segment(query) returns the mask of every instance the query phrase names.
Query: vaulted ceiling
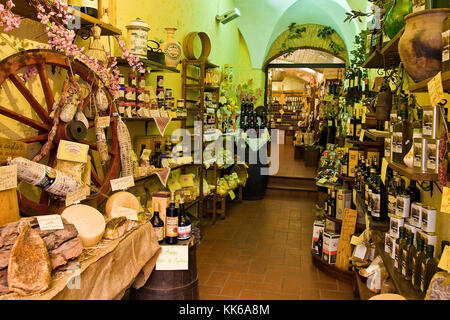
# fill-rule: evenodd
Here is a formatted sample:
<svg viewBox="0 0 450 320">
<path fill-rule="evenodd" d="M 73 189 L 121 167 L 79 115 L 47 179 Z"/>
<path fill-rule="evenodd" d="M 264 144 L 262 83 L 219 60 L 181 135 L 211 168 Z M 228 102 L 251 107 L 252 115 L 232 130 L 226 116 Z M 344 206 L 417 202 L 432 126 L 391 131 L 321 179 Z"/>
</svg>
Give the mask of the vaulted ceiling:
<svg viewBox="0 0 450 320">
<path fill-rule="evenodd" d="M 234 0 L 235 6 L 241 11 L 241 16 L 237 21 L 238 26 L 248 46 L 253 67 L 258 69 L 262 67 L 270 46 L 277 37 L 288 28 L 291 23 L 303 24 L 312 23 L 333 27 L 339 35 L 344 40 L 349 56 L 354 47 L 353 41 L 355 36 L 360 32 L 362 25 L 355 21 L 343 23 L 346 17 L 345 13 L 354 10 L 359 10 L 366 11 L 368 6 L 368 0 Z"/>
</svg>

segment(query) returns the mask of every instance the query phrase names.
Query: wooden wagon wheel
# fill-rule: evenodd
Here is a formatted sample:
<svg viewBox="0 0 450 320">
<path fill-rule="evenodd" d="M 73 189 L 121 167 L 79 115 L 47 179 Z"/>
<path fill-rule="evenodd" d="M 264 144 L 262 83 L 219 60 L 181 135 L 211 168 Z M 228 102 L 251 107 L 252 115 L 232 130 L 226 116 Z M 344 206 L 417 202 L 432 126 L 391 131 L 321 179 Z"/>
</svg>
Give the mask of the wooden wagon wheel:
<svg viewBox="0 0 450 320">
<path fill-rule="evenodd" d="M 52 120 L 50 116 L 55 100 L 55 95 L 51 86 L 47 66 L 56 67 L 67 70 L 67 76 L 71 77 L 76 75 L 91 87 L 92 92 L 97 92 L 101 81 L 86 65 L 79 61 L 71 59 L 57 51 L 36 49 L 21 52 L 8 57 L 0 62 L 0 86 L 4 88 L 5 81 L 9 80 L 19 91 L 38 116 L 33 119 L 5 106 L 4 101 L 0 102 L 0 114 L 23 124 L 37 131 L 37 135 L 19 140 L 28 144 L 38 142 L 43 145 L 48 139 L 48 134 L 52 127 Z M 95 201 L 101 201 L 110 189 L 110 180 L 118 177 L 120 168 L 120 158 L 117 134 L 117 118 L 112 115 L 116 112 L 112 97 L 105 86 L 103 89 L 108 99 L 108 109 L 104 113 L 111 116 L 112 145 L 109 150 L 110 158 L 103 180 L 97 175 L 93 167 L 91 171 L 91 180 L 100 192 L 93 196 Z M 60 122 L 49 154 L 47 166 L 55 167 L 57 147 L 60 140 L 68 140 L 89 145 L 90 149 L 97 150 L 96 142 L 89 142 L 86 138 L 75 139 L 72 131 L 74 122 L 65 123 Z M 18 191 L 20 209 L 23 215 L 44 215 L 49 214 L 49 198 L 47 192 L 42 190 L 39 203 L 30 200 Z M 18 74 L 20 68 L 37 67 L 37 72 L 45 99 L 46 107 L 40 104 Z M 91 102 L 91 95 L 86 95 L 83 102 L 83 111 Z M 89 127 L 94 128 L 94 121 L 89 121 Z"/>
</svg>

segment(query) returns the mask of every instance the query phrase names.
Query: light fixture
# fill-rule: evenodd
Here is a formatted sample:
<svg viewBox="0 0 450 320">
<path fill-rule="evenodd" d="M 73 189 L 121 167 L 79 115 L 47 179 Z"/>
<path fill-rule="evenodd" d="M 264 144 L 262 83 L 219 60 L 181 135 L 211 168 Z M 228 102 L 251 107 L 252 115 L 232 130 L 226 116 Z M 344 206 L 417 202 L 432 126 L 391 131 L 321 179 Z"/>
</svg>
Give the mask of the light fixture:
<svg viewBox="0 0 450 320">
<path fill-rule="evenodd" d="M 220 22 L 223 24 L 225 24 L 239 17 L 240 15 L 240 11 L 236 8 L 234 8 L 234 9 L 222 15 L 217 15 L 216 17 L 216 21 Z"/>
</svg>

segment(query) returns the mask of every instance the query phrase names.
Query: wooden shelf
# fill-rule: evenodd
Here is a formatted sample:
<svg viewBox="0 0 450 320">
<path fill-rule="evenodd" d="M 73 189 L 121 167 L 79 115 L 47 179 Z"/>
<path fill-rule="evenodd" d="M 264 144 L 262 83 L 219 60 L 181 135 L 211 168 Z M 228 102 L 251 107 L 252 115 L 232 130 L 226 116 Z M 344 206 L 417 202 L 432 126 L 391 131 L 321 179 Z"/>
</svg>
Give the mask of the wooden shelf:
<svg viewBox="0 0 450 320">
<path fill-rule="evenodd" d="M 327 219 L 339 224 L 342 224 L 342 220 L 335 217 L 333 217 L 329 215 L 324 212 L 324 215 Z M 364 224 L 358 224 L 357 222 L 356 226 L 356 230 L 357 232 L 361 232 L 365 230 L 366 229 L 366 225 Z"/>
<path fill-rule="evenodd" d="M 379 148 L 384 146 L 384 140 L 382 141 L 366 141 L 352 140 L 348 139 L 348 143 L 356 145 L 358 145 L 366 147 Z"/>
<path fill-rule="evenodd" d="M 390 167 L 395 171 L 401 175 L 404 176 L 410 180 L 421 181 L 438 181 L 438 175 L 437 173 L 433 173 L 423 172 L 416 169 L 409 168 L 404 165 L 394 162 L 390 159 L 389 158 L 385 158 L 388 162 L 389 167 Z"/>
<path fill-rule="evenodd" d="M 122 33 L 120 29 L 110 24 L 108 24 L 96 18 L 92 17 L 72 8 L 68 8 L 72 15 L 79 16 L 80 18 L 81 27 L 87 27 L 97 25 L 102 29 L 102 35 L 121 35 Z M 35 21 L 38 21 L 36 9 L 26 0 L 14 0 L 15 7 L 13 7 L 12 12 L 23 17 L 28 18 Z M 7 0 L 0 0 L 0 3 L 4 5 L 6 4 Z M 47 2 L 48 1 L 39 0 L 43 2 Z"/>
<path fill-rule="evenodd" d="M 345 175 L 337 174 L 338 178 L 342 180 L 351 183 L 349 184 L 354 184 L 355 180 L 355 178 L 354 177 L 350 177 Z"/>
<path fill-rule="evenodd" d="M 389 229 L 389 222 L 387 221 L 379 222 L 381 221 L 374 221 L 370 215 L 368 213 L 367 207 L 366 207 L 360 194 L 357 191 L 356 203 L 356 207 L 358 212 L 362 212 L 364 215 L 368 216 L 370 227 L 370 229 L 382 232 L 387 232 Z"/>
<path fill-rule="evenodd" d="M 419 82 L 414 84 L 413 84 L 409 87 L 409 91 L 412 93 L 424 92 L 428 92 L 428 83 L 432 78 Z M 450 70 L 446 72 L 442 73 L 442 83 L 444 91 L 450 91 Z"/>
<path fill-rule="evenodd" d="M 346 271 L 339 269 L 333 264 L 329 264 L 322 260 L 322 258 L 313 251 L 315 250 L 311 250 L 312 260 L 313 264 L 320 270 L 324 272 L 328 275 L 341 281 L 343 281 L 347 283 L 352 284 L 354 283 L 354 275 L 352 271 Z"/>
<path fill-rule="evenodd" d="M 154 118 L 153 118 L 135 117 L 135 118 L 122 117 L 122 120 L 125 122 L 144 122 L 154 120 Z M 181 121 L 186 120 L 186 117 L 183 117 L 179 118 L 172 118 L 171 121 Z"/>
<path fill-rule="evenodd" d="M 358 293 L 361 300 L 368 300 L 377 294 L 373 292 L 368 289 L 366 284 L 362 279 L 362 278 L 355 269 L 354 273 L 355 275 L 355 282 Z"/>
<path fill-rule="evenodd" d="M 411 283 L 403 278 L 403 276 L 394 270 L 394 261 L 389 255 L 385 253 L 384 248 L 384 244 L 381 242 L 375 244 L 375 248 L 376 252 L 382 259 L 386 269 L 387 270 L 398 293 L 404 297 L 408 300 L 423 300 L 423 296 L 422 293 L 414 289 Z"/>
<path fill-rule="evenodd" d="M 196 166 L 196 164 L 191 164 L 193 163 L 189 164 L 175 165 L 170 167 L 172 171 L 183 168 L 183 167 L 192 166 Z M 139 177 L 134 179 L 135 182 L 138 182 L 143 181 L 152 177 L 156 176 L 156 173 L 154 173 L 147 176 L 145 176 Z"/>
<path fill-rule="evenodd" d="M 203 88 L 205 92 L 215 92 L 219 90 L 221 88 L 219 87 L 213 86 L 209 86 L 205 85 L 205 86 L 198 84 L 187 84 L 186 87 L 186 89 L 193 90 L 199 90 Z"/>
<path fill-rule="evenodd" d="M 177 68 L 167 66 L 154 61 L 148 59 L 140 58 L 140 61 L 143 62 L 144 66 L 150 68 L 152 72 L 165 72 L 180 73 L 180 72 Z M 128 62 L 120 57 L 116 57 L 118 66 L 125 66 L 129 67 Z"/>
<path fill-rule="evenodd" d="M 396 67 L 400 60 L 398 49 L 398 44 L 400 39 L 404 32 L 404 28 L 399 31 L 397 35 L 388 43 L 380 50 L 382 51 L 377 50 L 370 55 L 366 60 L 362 66 L 364 68 L 368 68 L 381 69 L 385 68 L 385 62 L 386 64 L 386 68 Z"/>
<path fill-rule="evenodd" d="M 384 138 L 388 136 L 389 136 L 390 133 L 387 131 L 377 131 L 373 129 L 369 129 L 365 131 L 365 137 L 366 137 L 371 140 L 374 141 L 382 140 L 384 143 Z"/>
</svg>

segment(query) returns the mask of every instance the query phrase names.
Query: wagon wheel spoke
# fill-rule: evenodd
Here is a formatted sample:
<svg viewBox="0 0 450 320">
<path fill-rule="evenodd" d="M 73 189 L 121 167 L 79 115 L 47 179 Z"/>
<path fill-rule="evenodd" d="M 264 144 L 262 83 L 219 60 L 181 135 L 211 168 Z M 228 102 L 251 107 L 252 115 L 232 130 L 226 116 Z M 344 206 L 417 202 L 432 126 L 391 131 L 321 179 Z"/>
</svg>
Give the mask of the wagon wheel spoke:
<svg viewBox="0 0 450 320">
<path fill-rule="evenodd" d="M 23 82 L 20 78 L 20 77 L 15 74 L 10 74 L 9 78 L 24 97 L 28 102 L 33 109 L 44 123 L 51 124 L 51 120 L 49 117 L 48 113 L 40 104 L 34 97 L 32 93 L 28 90 Z"/>
<path fill-rule="evenodd" d="M 91 142 L 84 140 L 78 140 L 78 144 L 79 143 L 85 144 L 90 146 L 88 147 L 92 150 L 97 150 L 98 152 L 98 149 L 96 143 Z M 108 148 L 108 149 L 108 153 L 111 155 L 115 155 L 116 153 L 109 149 L 111 148 Z"/>
<path fill-rule="evenodd" d="M 42 63 L 41 63 L 37 65 L 37 67 L 41 83 L 44 94 L 47 106 L 48 114 L 52 113 L 54 103 L 55 101 L 52 89 L 51 88 L 48 76 L 46 66 Z"/>
<path fill-rule="evenodd" d="M 33 137 L 27 138 L 18 140 L 18 141 L 26 143 L 30 143 L 41 142 L 48 140 L 48 133 L 46 133 Z"/>
<path fill-rule="evenodd" d="M 0 106 L 0 114 L 1 114 L 15 120 L 35 129 L 41 131 L 50 131 L 51 127 L 48 125 L 29 118 L 24 116 L 4 107 Z"/>
</svg>

